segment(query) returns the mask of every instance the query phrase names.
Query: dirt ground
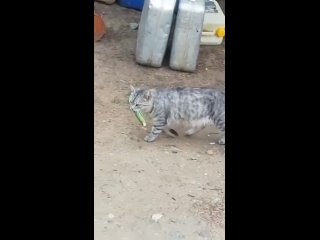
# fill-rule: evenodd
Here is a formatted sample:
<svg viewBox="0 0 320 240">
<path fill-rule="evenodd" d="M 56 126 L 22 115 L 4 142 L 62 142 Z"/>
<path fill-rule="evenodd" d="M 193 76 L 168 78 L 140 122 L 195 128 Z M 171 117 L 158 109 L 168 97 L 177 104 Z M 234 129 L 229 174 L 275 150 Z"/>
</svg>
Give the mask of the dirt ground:
<svg viewBox="0 0 320 240">
<path fill-rule="evenodd" d="M 191 137 L 180 137 L 173 139 L 163 134 L 155 143 L 145 143 L 143 139 L 150 127 L 150 121 L 144 130 L 129 109 L 128 102 L 128 96 L 131 84 L 135 86 L 142 85 L 153 87 L 184 86 L 224 86 L 225 76 L 225 49 L 224 44 L 220 46 L 201 46 L 197 73 L 186 73 L 170 70 L 166 60 L 163 67 L 158 69 L 141 66 L 135 63 L 135 49 L 137 30 L 130 30 L 129 23 L 134 22 L 138 24 L 141 12 L 120 7 L 115 4 L 110 6 L 94 2 L 98 12 L 103 13 L 107 28 L 107 34 L 101 41 L 94 44 L 94 96 L 95 100 L 94 113 L 95 148 L 94 191 L 94 214 L 95 240 L 199 240 L 224 240 L 225 219 L 224 214 L 225 177 L 224 170 L 225 164 L 224 147 L 216 144 L 219 135 L 217 130 L 208 128 Z"/>
</svg>

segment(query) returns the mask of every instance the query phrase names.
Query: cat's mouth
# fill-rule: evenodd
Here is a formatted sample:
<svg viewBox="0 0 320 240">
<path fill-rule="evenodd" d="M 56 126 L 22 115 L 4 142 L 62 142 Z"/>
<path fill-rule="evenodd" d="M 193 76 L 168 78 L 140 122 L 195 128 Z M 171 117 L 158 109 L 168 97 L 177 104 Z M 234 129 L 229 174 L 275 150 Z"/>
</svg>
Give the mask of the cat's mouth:
<svg viewBox="0 0 320 240">
<path fill-rule="evenodd" d="M 135 104 L 137 105 L 131 105 L 130 108 L 132 111 L 142 111 L 143 109 L 147 109 L 149 105 L 139 104 Z"/>
<path fill-rule="evenodd" d="M 130 110 L 135 111 L 140 111 L 141 109 L 136 106 L 130 106 Z"/>
</svg>

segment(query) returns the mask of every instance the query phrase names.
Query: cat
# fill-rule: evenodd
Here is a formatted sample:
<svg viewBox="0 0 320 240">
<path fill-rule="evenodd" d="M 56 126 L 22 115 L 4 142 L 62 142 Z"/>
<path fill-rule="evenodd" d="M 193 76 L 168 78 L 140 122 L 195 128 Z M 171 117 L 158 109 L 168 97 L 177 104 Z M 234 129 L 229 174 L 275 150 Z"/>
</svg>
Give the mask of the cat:
<svg viewBox="0 0 320 240">
<path fill-rule="evenodd" d="M 134 111 L 141 111 L 149 114 L 153 121 L 153 125 L 150 133 L 143 139 L 147 142 L 154 142 L 162 131 L 175 138 L 178 135 L 173 128 L 174 125 L 181 125 L 188 126 L 188 130 L 184 134 L 190 136 L 200 131 L 206 126 L 214 126 L 222 132 L 223 136 L 218 142 L 219 144 L 224 145 L 225 143 L 225 93 L 221 90 L 210 88 L 193 88 L 183 87 L 156 89 L 144 89 L 131 87 L 131 93 L 129 99 L 130 109 Z"/>
</svg>

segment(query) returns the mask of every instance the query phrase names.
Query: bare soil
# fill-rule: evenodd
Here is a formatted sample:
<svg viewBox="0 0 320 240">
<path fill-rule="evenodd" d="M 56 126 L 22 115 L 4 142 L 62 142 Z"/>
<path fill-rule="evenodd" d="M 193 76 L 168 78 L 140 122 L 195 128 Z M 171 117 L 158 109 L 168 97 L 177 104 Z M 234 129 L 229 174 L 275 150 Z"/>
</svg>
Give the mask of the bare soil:
<svg viewBox="0 0 320 240">
<path fill-rule="evenodd" d="M 100 42 L 96 42 L 94 46 L 94 96 L 95 100 L 94 111 L 95 150 L 94 189 L 95 217 L 94 221 L 95 233 L 95 240 L 149 240 L 153 239 L 170 240 L 180 240 L 184 239 L 199 240 L 224 240 L 225 219 L 224 214 L 225 177 L 224 170 L 225 164 L 224 147 L 216 144 L 219 137 L 218 131 L 210 127 L 191 137 L 170 138 L 163 133 L 155 143 L 147 143 L 142 140 L 152 126 L 149 121 L 147 128 L 143 128 L 130 110 L 128 104 L 128 96 L 131 84 L 135 86 L 140 85 L 152 87 L 185 86 L 206 86 L 219 87 L 224 86 L 225 76 L 225 46 L 201 46 L 197 70 L 194 74 L 169 70 L 167 60 L 162 68 L 151 68 L 138 65 L 135 61 L 135 50 L 137 31 L 130 28 L 129 23 L 138 23 L 141 12 L 120 7 L 116 4 L 106 5 L 94 2 L 98 13 L 103 13 L 107 28 L 107 34 Z M 162 214 L 157 216 L 161 218 L 156 221 L 152 219 L 153 214 Z"/>
</svg>

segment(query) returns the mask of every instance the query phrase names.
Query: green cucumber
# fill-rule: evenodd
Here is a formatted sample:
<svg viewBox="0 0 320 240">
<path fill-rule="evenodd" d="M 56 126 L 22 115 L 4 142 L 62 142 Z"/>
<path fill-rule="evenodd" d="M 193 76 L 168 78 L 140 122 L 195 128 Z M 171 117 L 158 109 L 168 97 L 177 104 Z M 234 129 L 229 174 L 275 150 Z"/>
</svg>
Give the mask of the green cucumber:
<svg viewBox="0 0 320 240">
<path fill-rule="evenodd" d="M 143 117 L 142 113 L 139 111 L 135 111 L 135 114 L 140 123 L 145 127 L 146 126 L 146 122 L 144 118 Z"/>
</svg>

